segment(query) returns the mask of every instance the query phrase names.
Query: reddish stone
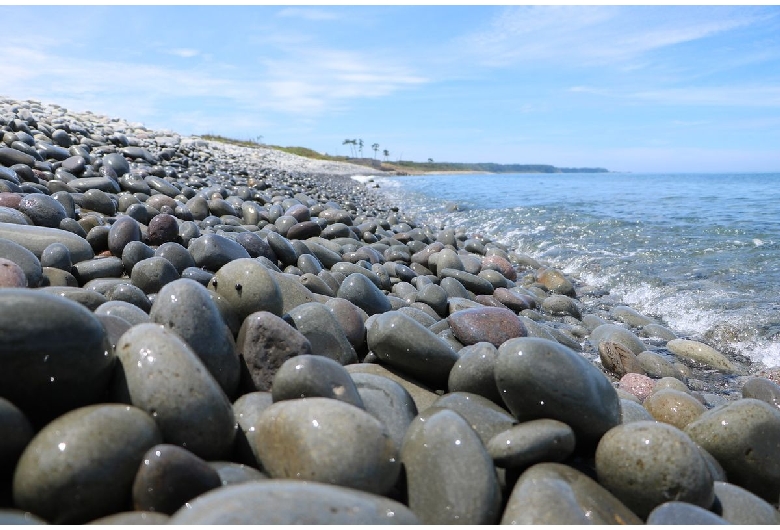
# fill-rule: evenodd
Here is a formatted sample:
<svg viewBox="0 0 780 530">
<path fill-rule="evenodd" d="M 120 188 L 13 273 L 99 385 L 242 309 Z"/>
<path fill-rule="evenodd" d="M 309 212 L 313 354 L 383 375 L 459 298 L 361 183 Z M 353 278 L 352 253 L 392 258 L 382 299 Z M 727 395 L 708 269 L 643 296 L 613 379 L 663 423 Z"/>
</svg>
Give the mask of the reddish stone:
<svg viewBox="0 0 780 530">
<path fill-rule="evenodd" d="M 635 373 L 627 373 L 620 379 L 618 388 L 631 394 L 637 397 L 640 401 L 644 401 L 652 392 L 655 385 L 655 381 L 647 376 Z"/>
<path fill-rule="evenodd" d="M 19 204 L 22 198 L 20 194 L 9 192 L 0 192 L 0 206 L 18 209 Z"/>
<path fill-rule="evenodd" d="M 478 295 L 475 297 L 475 301 L 485 306 L 492 307 L 497 307 L 501 308 L 510 309 L 498 300 L 492 295 Z"/>
<path fill-rule="evenodd" d="M 494 270 L 499 272 L 506 278 L 512 281 L 517 280 L 517 273 L 509 261 L 498 255 L 492 255 L 483 259 L 482 263 L 481 270 Z"/>
<path fill-rule="evenodd" d="M 514 311 L 519 312 L 526 309 L 533 308 L 536 304 L 529 298 L 515 293 L 504 287 L 495 289 L 493 296 L 494 298 L 505 306 Z"/>
<path fill-rule="evenodd" d="M 524 325 L 511 310 L 497 307 L 482 307 L 465 309 L 451 314 L 447 319 L 455 337 L 464 345 L 469 345 L 481 342 L 488 342 L 498 347 L 509 339 L 526 336 L 527 332 Z"/>
<path fill-rule="evenodd" d="M 161 245 L 167 242 L 177 242 L 179 236 L 177 219 L 174 216 L 162 213 L 157 215 L 149 222 L 147 234 L 149 244 L 154 245 Z"/>
</svg>

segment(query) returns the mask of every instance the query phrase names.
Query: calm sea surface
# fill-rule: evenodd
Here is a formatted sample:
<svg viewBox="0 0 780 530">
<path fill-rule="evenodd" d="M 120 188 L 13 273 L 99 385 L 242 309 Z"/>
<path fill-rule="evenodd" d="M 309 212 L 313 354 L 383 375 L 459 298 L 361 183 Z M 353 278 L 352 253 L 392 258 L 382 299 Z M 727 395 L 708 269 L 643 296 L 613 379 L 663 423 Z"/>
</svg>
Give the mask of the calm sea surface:
<svg viewBox="0 0 780 530">
<path fill-rule="evenodd" d="M 390 196 L 403 210 L 432 225 L 466 225 L 470 232 L 479 232 L 577 276 L 590 285 L 607 288 L 638 311 L 657 318 L 681 336 L 704 341 L 728 353 L 738 353 L 769 367 L 780 365 L 780 174 L 608 174 L 507 174 L 431 175 L 415 177 L 376 178 L 382 192 Z M 461 211 L 446 212 L 453 202 Z"/>
</svg>

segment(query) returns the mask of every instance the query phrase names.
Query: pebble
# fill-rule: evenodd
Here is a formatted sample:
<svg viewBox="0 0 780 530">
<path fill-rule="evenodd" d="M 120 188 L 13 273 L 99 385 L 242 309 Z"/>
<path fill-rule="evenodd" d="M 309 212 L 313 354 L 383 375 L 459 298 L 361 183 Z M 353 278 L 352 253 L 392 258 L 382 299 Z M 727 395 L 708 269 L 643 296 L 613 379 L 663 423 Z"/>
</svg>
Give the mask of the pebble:
<svg viewBox="0 0 780 530">
<path fill-rule="evenodd" d="M 398 448 L 402 446 L 403 440 L 408 427 L 416 416 L 418 411 L 411 394 L 401 385 L 387 377 L 366 373 L 351 373 L 350 375 L 360 396 L 364 409 L 378 420 L 383 423 Z"/>
<path fill-rule="evenodd" d="M 282 295 L 276 281 L 270 272 L 257 261 L 247 257 L 233 260 L 218 269 L 209 283 L 208 288 L 224 299 L 239 320 L 243 321 L 250 314 L 260 311 L 267 311 L 277 315 L 282 315 Z"/>
<path fill-rule="evenodd" d="M 701 507 L 686 502 L 678 501 L 670 501 L 662 504 L 657 507 L 648 515 L 646 525 L 726 525 L 730 523 L 717 515 Z"/>
<path fill-rule="evenodd" d="M 447 388 L 449 392 L 468 392 L 482 396 L 501 406 L 504 404 L 496 384 L 494 369 L 497 356 L 497 349 L 493 344 L 486 342 L 479 343 L 464 347 L 458 352 L 459 357 L 449 374 Z"/>
<path fill-rule="evenodd" d="M 168 524 L 170 517 L 165 514 L 155 512 L 135 511 L 129 512 L 121 512 L 91 521 L 86 524 L 95 525 L 161 525 Z"/>
<path fill-rule="evenodd" d="M 452 410 L 432 408 L 417 416 L 408 429 L 401 451 L 401 458 L 406 474 L 409 507 L 423 524 L 496 524 L 501 516 L 501 494 L 494 466 L 491 459 L 479 437 L 462 416 Z"/>
<path fill-rule="evenodd" d="M 627 348 L 619 343 L 603 341 L 598 344 L 598 350 L 600 359 L 605 369 L 616 376 L 621 377 L 628 373 L 636 373 L 644 375 L 645 370 L 636 355 Z"/>
<path fill-rule="evenodd" d="M 138 511 L 156 512 L 171 515 L 186 503 L 196 497 L 222 485 L 222 480 L 217 472 L 203 460 L 184 448 L 168 444 L 159 444 L 150 448 L 145 454 L 134 479 L 132 489 L 133 507 Z"/>
<path fill-rule="evenodd" d="M 726 404 L 705 412 L 696 420 L 688 424 L 684 431 L 695 441 L 716 458 L 726 472 L 730 482 L 745 489 L 774 504 L 780 495 L 780 461 L 776 458 L 780 447 L 780 411 L 763 401 L 748 398 Z"/>
<path fill-rule="evenodd" d="M 0 441 L 0 477 L 5 480 L 12 475 L 20 456 L 34 435 L 34 431 L 30 422 L 21 410 L 5 398 L 0 398 L 0 423 L 3 427 L 3 437 Z"/>
<path fill-rule="evenodd" d="M 641 525 L 643 521 L 606 489 L 585 474 L 571 467 L 557 463 L 540 463 L 531 467 L 522 474 L 513 488 L 500 522 L 502 524 L 561 525 L 619 524 L 624 525 Z"/>
<path fill-rule="evenodd" d="M 644 400 L 643 405 L 646 410 L 651 414 L 654 419 L 674 426 L 679 429 L 683 429 L 690 423 L 706 412 L 707 408 L 689 394 L 671 389 L 655 390 L 651 395 Z"/>
<path fill-rule="evenodd" d="M 288 314 L 295 328 L 300 333 L 309 341 L 312 353 L 330 358 L 343 365 L 357 362 L 357 355 L 339 322 L 326 305 L 316 302 L 310 302 L 298 306 L 291 310 Z"/>
<path fill-rule="evenodd" d="M 367 342 L 370 350 L 374 352 L 381 361 L 437 388 L 446 388 L 449 373 L 459 357 L 448 343 L 409 317 L 396 311 L 392 311 L 377 316 L 372 325 L 367 327 Z"/>
<path fill-rule="evenodd" d="M 743 525 L 775 525 L 780 524 L 780 512 L 773 506 L 759 497 L 740 487 L 730 483 L 716 480 L 714 484 L 714 490 L 721 509 L 721 517 L 732 524 Z"/>
<path fill-rule="evenodd" d="M 511 310 L 494 307 L 483 307 L 460 310 L 448 315 L 447 320 L 456 338 L 465 345 L 472 345 L 481 342 L 488 342 L 496 347 L 500 346 L 509 339 L 527 336 L 524 325 Z"/>
<path fill-rule="evenodd" d="M 352 405 L 333 399 L 314 397 L 277 402 L 262 412 L 253 431 L 246 436 L 267 473 L 273 478 L 291 478 L 337 485 L 377 494 L 387 493 L 397 480 L 400 472 L 398 449 L 383 424 L 368 413 Z"/>
<path fill-rule="evenodd" d="M 274 377 L 271 391 L 274 402 L 297 399 L 315 397 L 329 398 L 341 401 L 363 409 L 364 405 L 356 386 L 349 374 L 342 365 L 329 358 L 315 355 L 299 355 L 288 360 L 279 368 Z"/>
<path fill-rule="evenodd" d="M 639 421 L 621 425 L 609 430 L 599 442 L 595 456 L 596 471 L 599 483 L 611 492 L 639 517 L 646 518 L 652 510 L 670 499 L 681 500 L 709 510 L 714 500 L 713 480 L 707 465 L 693 440 L 681 430 L 663 423 Z"/>
<path fill-rule="evenodd" d="M 22 288 L 27 287 L 27 279 L 23 269 L 13 261 L 5 258 L 0 258 L 0 288 Z"/>
<path fill-rule="evenodd" d="M 769 379 L 760 377 L 755 377 L 748 380 L 742 387 L 742 397 L 747 398 L 758 399 L 767 403 L 780 410 L 780 385 Z"/>
<path fill-rule="evenodd" d="M 163 325 L 184 340 L 203 363 L 228 397 L 234 396 L 237 390 L 241 374 L 239 356 L 231 333 L 207 289 L 192 279 L 179 279 L 165 285 L 159 292 L 147 318 L 152 322 Z"/>
<path fill-rule="evenodd" d="M 740 372 L 738 368 L 722 354 L 711 347 L 705 344 L 699 342 L 683 339 L 676 339 L 668 341 L 666 345 L 667 349 L 676 355 L 700 362 L 710 367 L 730 373 L 735 373 Z"/>
<path fill-rule="evenodd" d="M 10 240 L 0 238 L 0 256 L 7 260 L 16 264 L 21 270 L 26 280 L 25 286 L 30 287 L 36 287 L 40 285 L 42 279 L 43 273 L 41 264 L 38 258 L 34 254 L 24 247 Z"/>
<path fill-rule="evenodd" d="M 521 422 L 543 418 L 555 419 L 566 423 L 574 430 L 578 444 L 584 447 L 595 446 L 602 435 L 620 422 L 620 401 L 615 391 L 603 373 L 581 356 L 562 345 L 545 339 L 531 338 L 519 338 L 508 341 L 499 348 L 495 368 L 495 379 L 502 398 L 513 415 Z"/>
<path fill-rule="evenodd" d="M 13 480 L 13 495 L 15 506 L 34 513 L 55 524 L 78 524 L 121 511 L 130 495 L 134 478 L 146 451 L 162 441 L 162 436 L 154 421 L 147 413 L 134 407 L 116 404 L 99 404 L 76 409 L 61 416 L 44 427 L 27 446 L 18 463 Z"/>
<path fill-rule="evenodd" d="M 495 436 L 516 424 L 517 420 L 509 414 L 506 410 L 481 396 L 462 392 L 450 392 L 439 398 L 430 406 L 434 408 L 442 408 L 455 411 L 463 417 L 485 445 Z"/>
<path fill-rule="evenodd" d="M 589 341 L 597 347 L 601 342 L 611 342 L 620 344 L 629 350 L 636 356 L 647 349 L 640 339 L 630 331 L 620 326 L 613 324 L 604 324 L 595 328 L 590 334 Z"/>
<path fill-rule="evenodd" d="M 212 461 L 207 464 L 215 471 L 216 471 L 221 481 L 222 486 L 226 486 L 236 484 L 240 484 L 248 482 L 268 480 L 269 478 L 267 475 L 247 465 L 224 461 Z"/>
<path fill-rule="evenodd" d="M 204 459 L 212 459 L 224 457 L 230 452 L 235 436 L 236 427 L 230 402 L 215 380 L 189 346 L 174 333 L 157 324 L 148 323 L 134 326 L 121 337 L 116 347 L 116 352 L 121 368 L 113 382 L 113 393 L 120 400 L 138 407 L 150 414 L 158 425 L 166 442 L 182 446 Z"/>
<path fill-rule="evenodd" d="M 365 275 L 358 273 L 351 273 L 342 283 L 338 289 L 337 296 L 347 300 L 355 305 L 370 315 L 385 313 L 391 310 L 390 303 L 379 288 Z"/>
<path fill-rule="evenodd" d="M 567 424 L 551 419 L 539 419 L 525 422 L 514 426 L 493 436 L 486 444 L 486 449 L 496 465 L 505 468 L 526 468 L 541 462 L 560 462 L 566 459 L 574 452 L 576 441 L 573 430 Z"/>
<path fill-rule="evenodd" d="M 51 243 L 60 243 L 65 245 L 71 253 L 71 257 L 74 263 L 94 258 L 93 249 L 85 239 L 75 234 L 55 228 L 51 228 L 43 226 L 30 226 L 5 223 L 0 223 L 0 238 L 9 240 L 27 249 L 38 258 Z"/>
<path fill-rule="evenodd" d="M 636 397 L 639 402 L 643 402 L 653 391 L 655 384 L 654 380 L 644 375 L 635 373 L 627 373 L 620 379 L 618 388 Z"/>
<path fill-rule="evenodd" d="M 249 524 L 253 525 L 304 524 L 326 524 L 337 525 L 420 524 L 416 516 L 404 505 L 388 498 L 350 488 L 293 480 L 269 480 L 222 487 L 199 497 L 173 515 L 169 524 L 204 525 Z"/>
</svg>

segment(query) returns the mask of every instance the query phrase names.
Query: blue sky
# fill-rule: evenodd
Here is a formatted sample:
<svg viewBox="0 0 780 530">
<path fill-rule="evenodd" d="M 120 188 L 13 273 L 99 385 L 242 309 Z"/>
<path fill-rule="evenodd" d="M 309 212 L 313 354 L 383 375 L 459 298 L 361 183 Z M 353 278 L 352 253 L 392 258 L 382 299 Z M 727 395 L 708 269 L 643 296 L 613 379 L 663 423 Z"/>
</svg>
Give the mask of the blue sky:
<svg viewBox="0 0 780 530">
<path fill-rule="evenodd" d="M 244 139 L 262 137 L 267 144 L 306 146 L 330 154 L 349 154 L 343 139 L 363 138 L 367 157 L 374 142 L 390 152 L 390 159 L 549 164 L 565 167 L 598 167 L 637 172 L 681 172 L 780 171 L 780 7 L 469 6 L 322 6 L 168 6 L 0 6 L 4 28 L 0 58 L 0 96 L 38 100 L 141 122 L 149 127 L 189 134 L 213 133 Z"/>
</svg>

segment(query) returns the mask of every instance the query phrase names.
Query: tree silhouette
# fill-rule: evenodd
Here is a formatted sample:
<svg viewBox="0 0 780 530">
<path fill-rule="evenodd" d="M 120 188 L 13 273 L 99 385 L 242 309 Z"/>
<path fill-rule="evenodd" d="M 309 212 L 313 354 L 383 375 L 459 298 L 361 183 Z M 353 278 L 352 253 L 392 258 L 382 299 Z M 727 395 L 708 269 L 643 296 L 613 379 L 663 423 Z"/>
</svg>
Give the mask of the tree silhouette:
<svg viewBox="0 0 780 530">
<path fill-rule="evenodd" d="M 433 163 L 433 159 L 432 158 L 428 158 L 428 163 Z"/>
<path fill-rule="evenodd" d="M 377 152 L 379 147 L 379 144 L 377 143 L 375 143 L 371 146 L 375 154 L 374 155 L 374 159 L 376 159 Z"/>
<path fill-rule="evenodd" d="M 387 161 L 390 154 L 390 152 L 386 149 L 384 149 L 383 152 L 383 156 L 385 157 L 385 161 Z"/>
<path fill-rule="evenodd" d="M 361 159 L 363 156 L 363 148 L 364 144 L 363 139 L 359 139 L 358 142 L 359 150 Z"/>
</svg>

